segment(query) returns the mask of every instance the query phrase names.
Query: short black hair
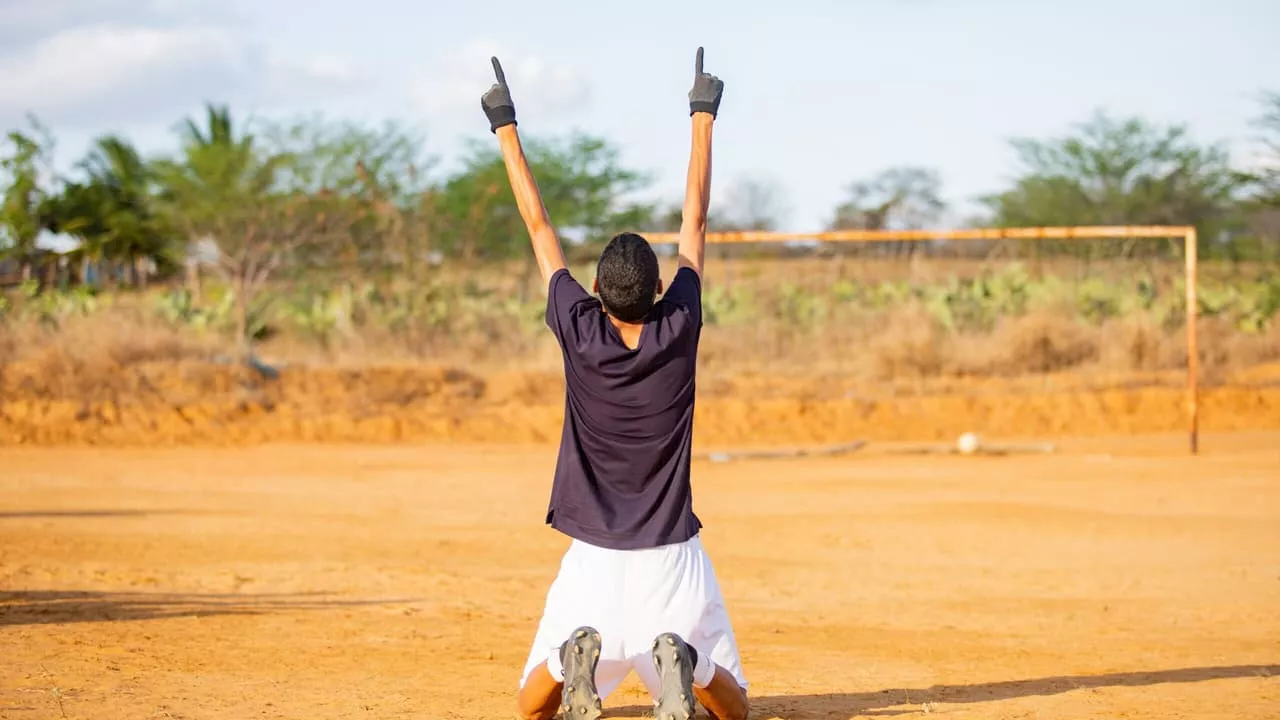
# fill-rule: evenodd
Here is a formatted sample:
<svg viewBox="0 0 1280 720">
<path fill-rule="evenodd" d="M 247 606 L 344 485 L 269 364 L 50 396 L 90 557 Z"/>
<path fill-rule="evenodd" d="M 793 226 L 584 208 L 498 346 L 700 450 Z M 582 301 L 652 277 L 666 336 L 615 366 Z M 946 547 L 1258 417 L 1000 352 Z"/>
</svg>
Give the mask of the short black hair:
<svg viewBox="0 0 1280 720">
<path fill-rule="evenodd" d="M 639 322 L 646 318 L 654 304 L 659 280 L 659 266 L 656 254 L 644 238 L 635 233 L 623 232 L 614 236 L 601 253 L 597 268 L 598 293 L 605 310 L 610 315 L 623 322 Z"/>
</svg>

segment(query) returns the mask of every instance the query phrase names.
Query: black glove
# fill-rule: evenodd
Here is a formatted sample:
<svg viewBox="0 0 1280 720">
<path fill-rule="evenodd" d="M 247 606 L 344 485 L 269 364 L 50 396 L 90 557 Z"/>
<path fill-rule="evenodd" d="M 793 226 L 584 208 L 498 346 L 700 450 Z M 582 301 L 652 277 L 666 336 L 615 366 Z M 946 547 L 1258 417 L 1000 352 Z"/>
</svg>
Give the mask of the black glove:
<svg viewBox="0 0 1280 720">
<path fill-rule="evenodd" d="M 511 97 L 501 65 L 496 57 L 491 57 L 492 63 L 497 81 L 481 98 L 482 108 L 490 123 L 491 131 L 495 133 L 498 128 L 508 125 L 517 124 L 514 104 Z"/>
<path fill-rule="evenodd" d="M 713 117 L 717 115 L 723 91 L 723 82 L 718 78 L 703 71 L 703 47 L 698 47 L 695 65 L 695 79 L 693 87 L 689 92 L 690 110 L 691 115 L 698 112 L 709 112 Z"/>
</svg>

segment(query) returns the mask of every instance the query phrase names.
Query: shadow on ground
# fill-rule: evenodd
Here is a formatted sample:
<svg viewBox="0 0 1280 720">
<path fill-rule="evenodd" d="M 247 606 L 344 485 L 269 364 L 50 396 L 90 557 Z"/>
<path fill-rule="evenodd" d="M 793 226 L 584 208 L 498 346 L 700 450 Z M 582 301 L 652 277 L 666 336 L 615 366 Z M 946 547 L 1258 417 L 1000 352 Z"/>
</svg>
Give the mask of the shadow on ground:
<svg viewBox="0 0 1280 720">
<path fill-rule="evenodd" d="M 77 509 L 73 510 L 39 510 L 17 511 L 0 511 L 0 520 L 20 519 L 87 518 L 102 518 L 147 517 L 157 515 L 192 514 L 204 514 L 200 511 L 164 509 L 146 510 L 116 509 Z"/>
<path fill-rule="evenodd" d="M 254 615 L 285 611 L 316 610 L 411 603 L 419 599 L 390 599 L 350 600 L 334 599 L 325 593 L 234 594 L 194 594 L 70 591 L 32 591 L 0 592 L 0 627 L 23 625 L 154 620 L 179 617 L 202 617 L 224 615 Z"/>
<path fill-rule="evenodd" d="M 1226 679 L 1258 677 L 1274 677 L 1280 675 L 1280 665 L 1237 665 L 1116 673 L 1100 675 L 1069 675 L 962 685 L 939 685 L 915 689 L 889 689 L 865 692 L 783 696 L 762 696 L 751 698 L 751 714 L 752 718 L 782 718 L 786 720 L 847 720 L 854 716 L 875 717 L 920 714 L 924 703 L 959 704 L 990 702 L 1020 698 L 1056 695 L 1078 690 L 1118 687 L 1142 687 L 1168 683 L 1190 683 Z M 652 707 L 609 708 L 605 717 L 647 717 L 652 715 Z"/>
</svg>

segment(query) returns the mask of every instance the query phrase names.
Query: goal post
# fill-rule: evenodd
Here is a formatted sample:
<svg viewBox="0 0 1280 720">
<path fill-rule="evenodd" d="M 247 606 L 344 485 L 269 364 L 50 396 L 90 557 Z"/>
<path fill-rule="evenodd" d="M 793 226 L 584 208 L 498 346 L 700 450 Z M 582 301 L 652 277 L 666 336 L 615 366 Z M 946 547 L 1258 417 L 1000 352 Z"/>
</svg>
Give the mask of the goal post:
<svg viewBox="0 0 1280 720">
<path fill-rule="evenodd" d="M 983 228 L 924 230 L 842 230 L 811 233 L 793 233 L 766 231 L 707 232 L 707 242 L 715 244 L 738 243 L 775 243 L 801 241 L 832 243 L 867 243 L 900 241 L 1041 240 L 1152 239 L 1182 239 L 1184 244 L 1187 366 L 1186 385 L 1186 405 L 1189 448 L 1192 455 L 1198 454 L 1198 374 L 1197 323 L 1197 230 L 1190 226 L 1059 226 L 1051 227 Z M 652 244 L 669 245 L 678 243 L 679 233 L 662 232 L 645 235 Z"/>
</svg>

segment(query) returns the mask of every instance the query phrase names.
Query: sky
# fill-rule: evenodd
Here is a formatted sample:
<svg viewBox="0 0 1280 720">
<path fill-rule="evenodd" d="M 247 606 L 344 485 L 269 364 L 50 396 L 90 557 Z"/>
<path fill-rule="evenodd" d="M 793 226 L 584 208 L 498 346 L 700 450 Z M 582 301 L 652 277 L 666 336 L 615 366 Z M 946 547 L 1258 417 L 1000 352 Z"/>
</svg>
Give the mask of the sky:
<svg viewBox="0 0 1280 720">
<path fill-rule="evenodd" d="M 725 81 L 713 155 L 713 208 L 736 182 L 753 179 L 778 187 L 783 229 L 805 233 L 823 228 L 850 183 L 895 165 L 920 165 L 939 171 L 953 224 L 976 209 L 976 198 L 1001 187 L 1018 169 L 1009 139 L 1058 137 L 1099 111 L 1187 125 L 1197 141 L 1227 143 L 1239 165 L 1250 165 L 1261 91 L 1280 91 L 1280 0 L 802 0 L 484 1 L 366 0 L 0 0 L 0 128 L 18 128 L 33 111 L 57 136 L 56 164 L 68 170 L 97 134 L 123 132 L 147 152 L 171 151 L 180 119 L 200 114 L 205 101 L 230 104 L 237 117 L 283 118 L 319 112 L 330 118 L 376 123 L 392 118 L 420 131 L 442 174 L 454 166 L 467 138 L 493 142 L 478 99 L 494 80 L 488 57 L 502 59 L 524 135 L 559 135 L 575 130 L 606 137 L 620 149 L 624 162 L 656 179 L 646 196 L 673 203 L 681 200 L 689 145 L 688 93 L 696 47 L 706 47 L 706 69 Z"/>
</svg>

